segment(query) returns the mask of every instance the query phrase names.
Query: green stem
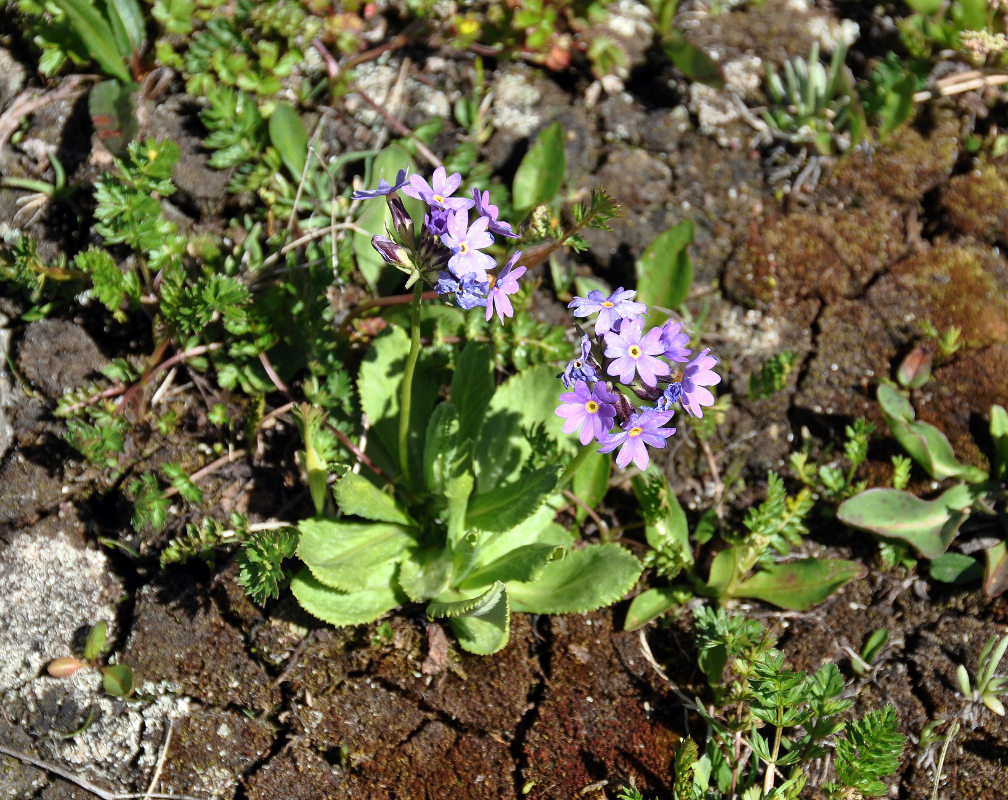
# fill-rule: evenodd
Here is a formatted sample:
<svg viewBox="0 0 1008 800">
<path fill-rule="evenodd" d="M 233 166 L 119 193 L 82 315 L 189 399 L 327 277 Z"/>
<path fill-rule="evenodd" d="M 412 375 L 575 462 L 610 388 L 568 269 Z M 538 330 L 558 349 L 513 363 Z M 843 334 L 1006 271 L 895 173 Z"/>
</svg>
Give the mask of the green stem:
<svg viewBox="0 0 1008 800">
<path fill-rule="evenodd" d="M 596 450 L 589 446 L 583 446 L 578 453 L 572 460 L 561 475 L 555 488 L 559 491 L 566 487 L 576 473 L 581 467 L 588 456 Z"/>
<path fill-rule="evenodd" d="M 411 307 L 411 336 L 410 349 L 405 366 L 401 391 L 400 404 L 399 434 L 398 439 L 401 472 L 407 486 L 412 485 L 408 444 L 410 425 L 412 390 L 413 377 L 420 350 L 420 307 L 423 285 L 421 281 L 414 283 Z"/>
<path fill-rule="evenodd" d="M 778 759 L 781 745 L 783 728 L 782 711 L 779 706 L 777 712 L 778 723 L 776 726 L 775 738 L 771 754 L 771 760 L 767 767 L 764 779 L 763 790 L 763 796 L 769 795 L 774 785 L 776 769 L 776 763 Z"/>
</svg>

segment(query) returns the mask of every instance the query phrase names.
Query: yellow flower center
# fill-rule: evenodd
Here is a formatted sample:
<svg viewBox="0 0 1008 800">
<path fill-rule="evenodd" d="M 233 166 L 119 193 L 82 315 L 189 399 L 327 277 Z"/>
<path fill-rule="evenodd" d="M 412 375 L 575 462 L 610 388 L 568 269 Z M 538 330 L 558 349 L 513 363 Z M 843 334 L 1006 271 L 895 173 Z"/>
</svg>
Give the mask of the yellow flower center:
<svg viewBox="0 0 1008 800">
<path fill-rule="evenodd" d="M 589 413 L 594 414 L 598 412 L 599 406 L 597 402 L 593 400 L 589 400 L 585 405 L 586 411 Z"/>
<path fill-rule="evenodd" d="M 460 243 L 459 248 L 460 252 L 464 255 L 469 252 L 469 248 L 468 243 L 464 241 Z"/>
<path fill-rule="evenodd" d="M 601 303 L 601 306 L 605 308 L 610 308 L 614 307 L 615 304 L 613 302 L 606 300 Z"/>
<path fill-rule="evenodd" d="M 444 196 L 438 194 L 434 194 L 433 197 L 437 204 L 442 205 L 444 204 L 445 198 Z"/>
<path fill-rule="evenodd" d="M 640 436 L 643 431 L 642 427 L 638 426 L 633 426 L 628 432 L 628 437 L 635 437 Z"/>
<path fill-rule="evenodd" d="M 635 359 L 640 357 L 642 353 L 641 349 L 637 345 L 633 345 L 628 348 L 628 353 L 631 357 Z"/>
</svg>

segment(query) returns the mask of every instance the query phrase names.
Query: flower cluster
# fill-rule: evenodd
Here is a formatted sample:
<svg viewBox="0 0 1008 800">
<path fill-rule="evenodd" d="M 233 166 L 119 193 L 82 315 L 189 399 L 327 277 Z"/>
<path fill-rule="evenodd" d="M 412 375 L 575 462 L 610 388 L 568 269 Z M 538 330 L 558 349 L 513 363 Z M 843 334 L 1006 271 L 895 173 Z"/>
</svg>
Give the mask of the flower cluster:
<svg viewBox="0 0 1008 800">
<path fill-rule="evenodd" d="M 591 290 L 586 298 L 576 297 L 569 305 L 577 318 L 597 314 L 593 334 L 582 334 L 579 356 L 569 362 L 560 377 L 568 391 L 560 394 L 560 403 L 555 413 L 564 419 L 563 433 L 579 432 L 580 442 L 585 446 L 594 440 L 600 444 L 599 452 L 608 453 L 620 448 L 615 462 L 622 469 L 632 461 L 642 471 L 651 463 L 647 447 L 662 448 L 677 429 L 668 426 L 678 405 L 691 416 L 702 417 L 702 408 L 714 404 L 714 397 L 707 387 L 718 384 L 721 378 L 711 369 L 719 362 L 706 348 L 694 356 L 688 346 L 688 337 L 679 323 L 669 320 L 662 326 L 644 330 L 645 305 L 634 301 L 635 292 L 619 288 L 607 297 L 601 291 Z M 649 405 L 635 406 L 624 393 L 628 390 Z"/>
<path fill-rule="evenodd" d="M 388 237 L 375 235 L 371 243 L 386 262 L 410 274 L 407 288 L 422 278 L 434 287 L 439 294 L 450 297 L 462 308 L 485 307 L 487 321 L 496 313 L 501 322 L 514 314 L 510 298 L 519 288 L 518 279 L 527 271 L 525 266 L 516 266 L 522 252 L 516 251 L 499 271 L 495 258 L 482 251 L 493 243 L 495 236 L 518 238 L 509 223 L 500 220 L 498 207 L 490 203 L 489 193 L 474 187 L 471 198 L 453 196 L 462 183 L 460 173 L 448 175 L 444 167 L 437 167 L 430 182 L 416 174 L 408 175 L 406 170 L 399 170 L 394 184 L 380 178 L 377 189 L 354 192 L 353 199 L 367 199 L 384 196 L 392 214 L 392 226 Z M 417 233 L 414 224 L 398 195 L 400 191 L 405 195 L 423 201 L 426 206 L 423 225 Z M 470 221 L 470 210 L 475 211 L 475 219 Z"/>
</svg>

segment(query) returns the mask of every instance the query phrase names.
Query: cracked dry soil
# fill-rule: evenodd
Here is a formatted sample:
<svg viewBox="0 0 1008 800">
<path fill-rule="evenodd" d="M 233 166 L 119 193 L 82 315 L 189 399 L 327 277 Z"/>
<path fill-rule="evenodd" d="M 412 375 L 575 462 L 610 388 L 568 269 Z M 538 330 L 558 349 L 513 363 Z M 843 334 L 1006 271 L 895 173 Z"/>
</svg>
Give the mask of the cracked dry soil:
<svg viewBox="0 0 1008 800">
<path fill-rule="evenodd" d="M 603 798 L 631 779 L 649 796 L 670 797 L 670 761 L 680 736 L 703 734 L 642 654 L 639 635 L 621 630 L 623 608 L 552 618 L 515 615 L 510 646 L 490 659 L 449 651 L 414 607 L 374 625 L 335 631 L 303 615 L 288 598 L 259 609 L 240 594 L 232 563 L 158 570 L 157 546 L 129 530 L 129 509 L 118 491 L 92 494 L 90 470 L 63 441 L 52 407 L 61 393 L 93 377 L 111 357 L 149 353 L 152 344 L 141 330 L 111 331 L 93 309 L 27 324 L 19 319 L 26 303 L 0 286 L 1 337 L 16 369 L 0 371 L 0 619 L 0 742 L 117 791 L 145 791 L 168 740 L 157 789 L 164 792 L 242 800 L 347 798 Z M 632 283 L 633 262 L 654 235 L 685 218 L 695 223 L 693 310 L 703 312 L 703 340 L 722 358 L 722 391 L 734 397 L 712 451 L 718 473 L 741 476 L 730 512 L 739 518 L 760 497 L 767 468 L 781 470 L 804 428 L 823 441 L 837 440 L 848 421 L 863 414 L 883 428 L 872 387 L 921 339 L 920 322 L 961 327 L 966 344 L 913 398 L 920 417 L 944 430 L 963 459 L 984 463 L 974 435 L 992 403 L 1008 399 L 1008 218 L 1004 213 L 1005 160 L 975 160 L 962 146 L 971 110 L 954 99 L 935 101 L 884 144 L 836 159 L 808 197 L 780 198 L 741 121 L 712 133 L 680 76 L 639 52 L 625 92 L 584 103 L 585 82 L 576 76 L 549 77 L 524 65 L 500 64 L 492 79 L 520 81 L 538 97 L 529 130 L 500 125 L 484 152 L 506 182 L 530 138 L 554 119 L 565 125 L 569 187 L 606 186 L 625 211 L 609 233 L 591 232 L 589 253 L 575 265 L 618 286 Z M 747 608 L 775 632 L 795 667 L 813 669 L 885 626 L 892 642 L 872 679 L 858 684 L 858 710 L 892 702 L 907 735 L 961 707 L 954 677 L 956 663 L 973 664 L 986 638 L 1005 631 L 1007 601 L 881 569 L 873 542 L 825 519 L 813 521 L 806 552 L 859 558 L 870 573 L 808 614 L 780 614 L 759 606 Z M 203 488 L 223 512 L 242 510 L 257 518 L 310 512 L 293 463 L 294 426 L 284 423 L 262 434 L 255 454 L 209 477 Z M 195 230 L 215 229 L 231 208 L 220 174 L 205 165 L 189 99 L 175 92 L 144 108 L 149 128 L 182 143 L 179 212 Z M 809 40 L 779 2 L 689 21 L 694 42 L 720 44 L 725 60 L 807 53 Z M 943 798 L 1003 798 L 1008 759 L 1008 725 L 988 713 L 956 739 L 947 761 Z M 94 671 L 57 681 L 43 673 L 97 618 L 109 620 L 114 658 L 133 667 L 141 681 L 136 699 L 126 702 L 105 697 Z M 27 133 L 58 148 L 78 181 L 95 178 L 87 116 L 72 95 L 31 117 Z M 688 613 L 646 630 L 650 648 L 668 676 L 687 691 L 701 691 Z M 82 788 L 14 758 L 0 756 L 0 798 L 53 800 L 94 796 Z M 684 439 L 666 463 L 675 487 L 690 510 L 709 504 L 716 484 L 698 443 Z M 748 376 L 782 348 L 798 354 L 786 389 L 762 400 L 747 398 Z M 909 800 L 930 795 L 933 754 L 908 746 L 893 792 Z M 78 249 L 91 234 L 69 229 L 55 209 L 26 227 L 47 252 Z M 200 467 L 202 397 L 192 391 L 185 424 L 166 457 Z M 347 111 L 329 134 L 336 149 L 371 144 L 371 130 Z M 457 54 L 441 63 L 438 91 L 465 89 L 467 63 Z M 1 152 L 3 174 L 32 174 L 28 157 L 8 147 Z M 881 437 L 865 476 L 884 480 L 890 453 Z M 0 218 L 12 219 L 16 192 L 0 188 Z M 408 98 L 398 111 L 409 126 L 424 120 Z M 140 559 L 100 543 L 111 539 L 139 551 Z M 543 292 L 537 313 L 556 315 L 556 305 Z M 418 49 L 409 55 L 419 72 L 432 54 Z M 450 150 L 457 133 L 448 121 L 441 145 Z M 618 523 L 627 507 L 605 510 Z"/>
</svg>

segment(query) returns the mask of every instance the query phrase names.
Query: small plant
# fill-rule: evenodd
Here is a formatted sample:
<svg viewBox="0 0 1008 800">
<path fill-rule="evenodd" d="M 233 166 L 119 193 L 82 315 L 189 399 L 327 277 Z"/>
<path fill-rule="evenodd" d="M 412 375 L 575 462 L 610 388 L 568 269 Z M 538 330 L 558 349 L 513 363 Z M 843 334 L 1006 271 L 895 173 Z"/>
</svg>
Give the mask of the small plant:
<svg viewBox="0 0 1008 800">
<path fill-rule="evenodd" d="M 875 488 L 860 492 L 844 501 L 837 510 L 837 517 L 847 524 L 870 531 L 879 537 L 909 546 L 919 557 L 929 560 L 931 577 L 946 582 L 962 582 L 982 577 L 984 591 L 989 597 L 999 594 L 1008 588 L 1008 550 L 1003 540 L 987 548 L 983 565 L 971 555 L 948 551 L 963 523 L 977 514 L 994 526 L 999 518 L 994 511 L 995 504 L 1005 500 L 1005 479 L 1008 475 L 1008 416 L 1001 406 L 992 406 L 989 427 L 992 448 L 989 471 L 957 461 L 947 438 L 934 426 L 917 420 L 907 395 L 888 383 L 879 386 L 878 399 L 891 433 L 917 464 L 933 479 L 956 481 L 934 498 L 926 501 L 903 489 Z"/>
<path fill-rule="evenodd" d="M 784 389 L 787 384 L 788 379 L 798 362 L 798 354 L 793 351 L 784 350 L 772 355 L 763 366 L 759 372 L 751 374 L 749 378 L 749 395 L 751 399 L 759 399 L 768 397 Z"/>
<path fill-rule="evenodd" d="M 99 669 L 102 673 L 104 691 L 111 696 L 123 698 L 129 697 L 134 692 L 134 676 L 131 668 L 123 664 L 100 665 L 100 661 L 106 650 L 107 638 L 107 624 L 103 620 L 90 628 L 80 658 L 70 656 L 58 658 L 49 663 L 47 671 L 52 677 L 66 678 L 83 668 Z"/>
<path fill-rule="evenodd" d="M 713 797 L 770 798 L 798 798 L 808 785 L 837 800 L 858 796 L 880 796 L 889 792 L 885 780 L 898 769 L 905 739 L 897 730 L 896 712 L 889 705 L 858 718 L 846 717 L 855 700 L 847 696 L 839 667 L 829 662 L 811 674 L 788 670 L 784 657 L 758 623 L 740 616 L 702 607 L 695 610 L 699 664 L 706 677 L 711 698 L 709 702 L 686 700 L 688 707 L 707 723 L 709 733 L 701 748 L 688 738 L 678 747 L 674 763 L 674 797 L 695 800 Z M 824 767 L 823 757 L 833 751 L 832 774 Z M 641 798 L 639 791 L 624 790 L 626 798 Z"/>
<path fill-rule="evenodd" d="M 768 476 L 767 499 L 749 511 L 744 520 L 744 532 L 725 534 L 720 538 L 725 546 L 714 555 L 705 576 L 698 565 L 705 563 L 698 549 L 713 540 L 716 528 L 710 514 L 703 516 L 690 537 L 686 516 L 665 479 L 655 476 L 634 478 L 634 487 L 645 521 L 645 535 L 650 548 L 643 561 L 670 585 L 650 588 L 635 597 L 628 609 L 625 624 L 628 629 L 635 629 L 656 618 L 695 594 L 715 598 L 720 602 L 745 597 L 758 599 L 783 608 L 805 610 L 821 602 L 849 581 L 864 574 L 864 567 L 856 562 L 839 559 L 809 558 L 777 562 L 775 555 L 785 555 L 800 543 L 806 531 L 804 520 L 813 507 L 813 496 L 806 488 L 793 497 L 788 496 L 782 479 L 772 472 Z"/>
<path fill-rule="evenodd" d="M 420 352 L 421 301 L 425 284 L 463 309 L 485 308 L 484 320 L 510 318 L 525 268 L 517 251 L 502 268 L 485 250 L 499 237 L 516 237 L 478 187 L 470 198 L 455 196 L 462 178 L 439 167 L 430 181 L 401 169 L 392 183 L 382 178 L 376 190 L 356 192 L 357 199 L 385 198 L 392 220 L 387 236 L 374 235 L 372 245 L 386 262 L 406 274 L 412 298 L 408 331 L 390 324 L 374 341 L 357 379 L 360 403 L 371 424 L 367 450 L 353 453 L 368 475 L 332 463 L 335 454 L 318 409 L 303 409 L 304 465 L 317 516 L 301 522 L 297 556 L 307 566 L 292 579 L 291 590 L 304 609 L 335 625 L 369 622 L 407 601 L 424 603 L 429 618 L 447 618 L 463 649 L 483 655 L 501 650 L 509 639 L 510 612 L 560 613 L 590 610 L 617 601 L 634 585 L 642 569 L 638 561 L 620 545 L 605 543 L 573 547 L 576 535 L 552 521 L 564 501 L 560 493 L 592 452 L 586 448 L 574 457 L 543 426 L 553 402 L 549 366 L 529 367 L 496 387 L 487 344 L 468 342 L 455 363 L 446 400 L 439 397 L 444 376 L 435 353 Z M 424 223 L 414 224 L 398 192 L 423 202 Z M 327 484 L 330 471 L 337 473 L 333 494 L 340 518 L 330 513 Z"/>
<path fill-rule="evenodd" d="M 846 464 L 846 470 L 835 460 L 817 464 L 810 462 L 810 442 L 806 440 L 801 451 L 793 452 L 789 458 L 789 465 L 800 481 L 818 496 L 824 498 L 835 504 L 866 489 L 866 482 L 854 480 L 858 469 L 867 460 L 869 440 L 874 431 L 874 425 L 863 418 L 859 418 L 845 428 L 845 437 L 842 454 Z"/>
<path fill-rule="evenodd" d="M 957 666 L 956 677 L 958 687 L 964 696 L 974 704 L 981 704 L 999 716 L 1005 716 L 1005 708 L 1001 698 L 1008 694 L 1008 677 L 994 675 L 1008 647 L 1008 635 L 999 638 L 991 636 L 985 644 L 978 659 L 975 675 L 975 682 L 971 683 L 968 671 L 963 664 Z M 972 718 L 967 722 L 974 722 Z"/>
<path fill-rule="evenodd" d="M 807 60 L 797 56 L 783 65 L 783 76 L 768 69 L 766 80 L 767 93 L 771 104 L 763 113 L 763 118 L 776 134 L 791 141 L 812 144 L 820 154 L 827 155 L 836 151 L 844 151 L 856 143 L 862 134 L 862 113 L 844 66 L 846 46 L 840 42 L 834 52 L 828 68 L 820 63 L 818 42 L 814 42 Z"/>
</svg>

